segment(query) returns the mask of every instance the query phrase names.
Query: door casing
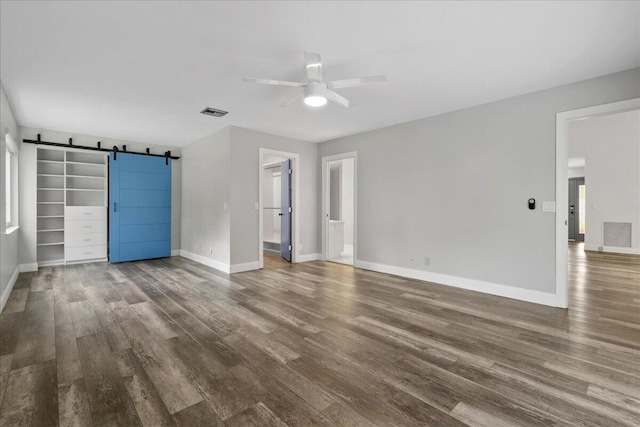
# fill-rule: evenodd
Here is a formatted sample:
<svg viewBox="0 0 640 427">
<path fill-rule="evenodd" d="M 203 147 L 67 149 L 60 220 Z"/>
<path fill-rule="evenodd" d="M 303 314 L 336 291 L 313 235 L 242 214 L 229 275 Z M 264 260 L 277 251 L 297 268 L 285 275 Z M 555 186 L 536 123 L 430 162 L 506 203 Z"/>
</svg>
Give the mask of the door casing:
<svg viewBox="0 0 640 427">
<path fill-rule="evenodd" d="M 357 248 L 358 244 L 357 223 L 358 214 L 357 209 L 358 185 L 358 172 L 357 151 L 322 157 L 322 208 L 321 213 L 322 219 L 321 223 L 322 227 L 322 260 L 328 261 L 329 241 L 329 230 L 328 223 L 329 219 L 330 197 L 330 178 L 329 163 L 334 161 L 352 158 L 354 162 L 353 221 L 353 265 L 357 268 Z"/>
</svg>

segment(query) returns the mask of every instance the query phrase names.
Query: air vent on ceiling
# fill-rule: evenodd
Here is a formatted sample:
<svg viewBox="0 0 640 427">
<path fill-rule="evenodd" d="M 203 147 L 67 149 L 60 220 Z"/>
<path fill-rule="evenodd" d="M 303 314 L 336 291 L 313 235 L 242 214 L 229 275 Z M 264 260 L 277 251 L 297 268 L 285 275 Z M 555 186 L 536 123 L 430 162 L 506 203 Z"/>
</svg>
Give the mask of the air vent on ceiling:
<svg viewBox="0 0 640 427">
<path fill-rule="evenodd" d="M 200 112 L 203 114 L 208 115 L 216 117 L 221 117 L 229 113 L 226 111 L 221 110 L 209 107 L 207 107 Z"/>
</svg>

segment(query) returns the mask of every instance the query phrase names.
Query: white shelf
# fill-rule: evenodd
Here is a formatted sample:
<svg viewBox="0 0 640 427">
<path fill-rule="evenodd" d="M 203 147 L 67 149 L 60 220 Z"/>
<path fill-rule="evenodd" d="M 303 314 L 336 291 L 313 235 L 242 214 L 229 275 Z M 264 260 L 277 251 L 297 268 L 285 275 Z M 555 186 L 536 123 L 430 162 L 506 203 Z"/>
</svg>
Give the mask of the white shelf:
<svg viewBox="0 0 640 427">
<path fill-rule="evenodd" d="M 86 162 L 72 161 L 68 161 L 65 163 L 70 164 L 87 165 L 96 166 L 100 166 L 104 167 L 107 165 L 104 163 L 100 163 Z"/>
<path fill-rule="evenodd" d="M 278 207 L 262 207 L 265 209 L 270 209 L 279 210 L 282 208 Z"/>
<path fill-rule="evenodd" d="M 75 175 L 67 174 L 66 177 L 71 178 L 86 178 L 99 179 L 104 180 L 105 178 L 104 176 L 100 176 L 82 175 Z"/>
<path fill-rule="evenodd" d="M 101 260 L 106 254 L 106 244 L 100 253 L 93 251 L 88 255 L 84 252 L 75 255 L 69 245 L 76 246 L 66 238 L 69 233 L 68 223 L 78 222 L 66 216 L 67 207 L 74 206 L 82 207 L 107 205 L 107 162 L 105 153 L 89 153 L 71 149 L 56 150 L 38 147 L 37 179 L 38 201 L 37 221 L 38 225 L 37 258 L 39 266 L 66 264 L 94 260 L 98 254 Z M 106 234 L 106 219 L 99 231 Z"/>
</svg>

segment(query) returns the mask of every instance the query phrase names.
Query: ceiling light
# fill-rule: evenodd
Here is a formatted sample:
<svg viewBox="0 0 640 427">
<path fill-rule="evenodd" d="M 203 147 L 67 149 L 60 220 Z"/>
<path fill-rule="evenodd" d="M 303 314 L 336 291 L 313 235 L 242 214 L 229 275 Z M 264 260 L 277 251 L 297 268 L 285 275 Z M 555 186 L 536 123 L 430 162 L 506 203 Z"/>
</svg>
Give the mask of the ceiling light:
<svg viewBox="0 0 640 427">
<path fill-rule="evenodd" d="M 325 84 L 320 82 L 316 82 L 312 81 L 305 86 L 304 93 L 305 94 L 304 101 L 305 104 L 312 107 L 319 107 L 323 106 L 327 103 L 327 99 L 326 94 L 327 88 Z"/>
<path fill-rule="evenodd" d="M 304 103 L 309 106 L 314 107 L 319 107 L 324 105 L 328 102 L 327 101 L 326 97 L 317 95 L 312 95 L 314 96 L 308 96 L 304 98 Z"/>
</svg>

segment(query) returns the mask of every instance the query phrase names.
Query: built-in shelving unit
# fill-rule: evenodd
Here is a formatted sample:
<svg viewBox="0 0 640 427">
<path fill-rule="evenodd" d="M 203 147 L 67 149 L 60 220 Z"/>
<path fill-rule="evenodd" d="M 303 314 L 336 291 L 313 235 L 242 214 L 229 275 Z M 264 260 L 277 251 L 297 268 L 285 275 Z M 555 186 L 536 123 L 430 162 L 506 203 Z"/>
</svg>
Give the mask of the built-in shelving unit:
<svg viewBox="0 0 640 427">
<path fill-rule="evenodd" d="M 107 155 L 100 152 L 88 153 L 67 149 L 38 148 L 37 153 L 37 259 L 40 266 L 92 260 L 106 259 Z"/>
</svg>

